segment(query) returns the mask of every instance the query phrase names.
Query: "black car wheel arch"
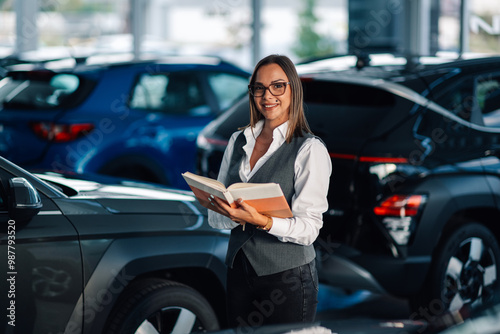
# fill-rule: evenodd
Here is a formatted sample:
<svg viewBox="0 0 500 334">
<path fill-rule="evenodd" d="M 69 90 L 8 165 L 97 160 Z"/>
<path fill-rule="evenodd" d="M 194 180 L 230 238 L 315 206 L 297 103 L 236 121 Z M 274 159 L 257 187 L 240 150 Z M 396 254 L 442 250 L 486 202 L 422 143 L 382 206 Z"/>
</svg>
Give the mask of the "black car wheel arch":
<svg viewBox="0 0 500 334">
<path fill-rule="evenodd" d="M 485 225 L 475 222 L 468 222 L 456 229 L 442 240 L 437 250 L 435 259 L 428 277 L 427 283 L 423 287 L 419 294 L 410 299 L 410 304 L 415 313 L 424 317 L 436 317 L 447 311 L 455 311 L 467 308 L 483 307 L 497 299 L 498 287 L 500 272 L 500 246 L 493 233 Z"/>
<path fill-rule="evenodd" d="M 216 313 L 213 319 L 224 319 L 225 305 L 218 300 L 225 301 L 222 283 L 225 276 L 225 265 L 209 254 L 202 253 L 213 246 L 213 239 L 204 237 L 193 238 L 178 234 L 170 236 L 141 238 L 133 238 L 133 248 L 129 239 L 117 239 L 107 249 L 106 253 L 99 262 L 92 275 L 86 285 L 84 295 L 88 296 L 85 304 L 86 310 L 90 314 L 85 316 L 84 333 L 100 333 L 114 317 L 112 313 L 124 303 L 125 297 L 131 289 L 137 290 L 141 282 L 148 282 L 159 277 L 170 282 L 176 282 L 195 290 L 202 295 L 205 300 L 209 300 Z M 166 245 L 176 245 L 175 250 Z M 82 227 L 82 235 L 88 231 Z M 105 291 L 110 291 L 100 297 Z"/>
<path fill-rule="evenodd" d="M 132 334 L 145 332 L 170 333 L 175 329 L 182 332 L 218 330 L 219 326 L 215 312 L 207 300 L 195 290 L 183 284 L 161 279 L 151 278 L 131 284 L 122 295 L 118 301 L 115 308 L 111 314 L 105 332 L 107 334 Z"/>
</svg>

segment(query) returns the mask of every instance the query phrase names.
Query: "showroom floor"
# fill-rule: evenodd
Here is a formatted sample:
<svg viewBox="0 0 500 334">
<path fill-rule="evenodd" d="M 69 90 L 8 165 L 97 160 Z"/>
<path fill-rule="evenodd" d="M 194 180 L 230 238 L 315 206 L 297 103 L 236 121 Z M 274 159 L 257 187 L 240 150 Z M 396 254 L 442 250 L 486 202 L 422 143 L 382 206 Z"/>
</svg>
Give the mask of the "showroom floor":
<svg viewBox="0 0 500 334">
<path fill-rule="evenodd" d="M 367 291 L 356 291 L 348 293 L 340 289 L 320 284 L 318 311 L 316 319 L 319 320 L 345 319 L 351 317 L 356 318 L 361 317 L 365 318 L 386 319 L 408 319 L 410 315 L 409 307 L 406 301 L 389 296 L 374 294 Z"/>
</svg>

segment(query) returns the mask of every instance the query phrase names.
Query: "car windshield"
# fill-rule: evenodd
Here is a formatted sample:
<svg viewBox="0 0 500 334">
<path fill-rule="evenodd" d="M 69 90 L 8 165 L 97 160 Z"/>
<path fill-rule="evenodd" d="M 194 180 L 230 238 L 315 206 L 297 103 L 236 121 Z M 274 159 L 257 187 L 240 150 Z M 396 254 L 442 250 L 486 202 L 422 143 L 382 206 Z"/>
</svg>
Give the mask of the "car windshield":
<svg viewBox="0 0 500 334">
<path fill-rule="evenodd" d="M 13 72 L 0 81 L 0 106 L 11 109 L 50 109 L 62 107 L 67 107 L 76 103 L 81 100 L 78 96 L 84 85 L 81 78 L 74 74 L 60 73 L 45 70 L 43 71 Z"/>
</svg>

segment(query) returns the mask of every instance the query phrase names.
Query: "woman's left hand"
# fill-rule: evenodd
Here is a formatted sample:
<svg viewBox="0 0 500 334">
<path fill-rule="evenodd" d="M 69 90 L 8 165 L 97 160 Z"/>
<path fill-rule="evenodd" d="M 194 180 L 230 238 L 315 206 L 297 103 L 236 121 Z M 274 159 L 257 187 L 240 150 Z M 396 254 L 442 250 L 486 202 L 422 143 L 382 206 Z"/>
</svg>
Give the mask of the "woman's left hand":
<svg viewBox="0 0 500 334">
<path fill-rule="evenodd" d="M 233 221 L 237 223 L 242 224 L 249 223 L 258 227 L 263 227 L 267 225 L 268 217 L 261 214 L 254 208 L 243 201 L 241 198 L 234 202 L 238 205 L 236 208 L 232 208 L 219 198 L 215 197 L 211 199 L 215 204 L 224 211 L 227 212 L 227 216 Z"/>
</svg>

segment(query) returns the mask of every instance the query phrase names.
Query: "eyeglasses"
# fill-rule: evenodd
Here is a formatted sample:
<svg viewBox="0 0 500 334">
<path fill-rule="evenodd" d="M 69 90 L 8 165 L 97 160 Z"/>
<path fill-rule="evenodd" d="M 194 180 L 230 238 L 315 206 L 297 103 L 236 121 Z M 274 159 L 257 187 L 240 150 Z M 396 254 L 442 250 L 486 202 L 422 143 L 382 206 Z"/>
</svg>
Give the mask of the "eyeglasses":
<svg viewBox="0 0 500 334">
<path fill-rule="evenodd" d="M 274 96 L 280 96 L 284 94 L 286 90 L 286 86 L 291 84 L 291 82 L 276 82 L 267 87 L 263 85 L 260 84 L 256 85 L 248 85 L 248 88 L 251 95 L 255 97 L 260 97 L 264 96 L 266 90 L 268 89 L 270 93 Z"/>
</svg>

